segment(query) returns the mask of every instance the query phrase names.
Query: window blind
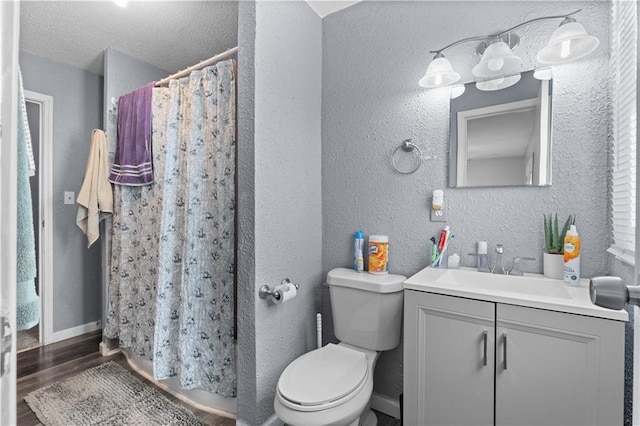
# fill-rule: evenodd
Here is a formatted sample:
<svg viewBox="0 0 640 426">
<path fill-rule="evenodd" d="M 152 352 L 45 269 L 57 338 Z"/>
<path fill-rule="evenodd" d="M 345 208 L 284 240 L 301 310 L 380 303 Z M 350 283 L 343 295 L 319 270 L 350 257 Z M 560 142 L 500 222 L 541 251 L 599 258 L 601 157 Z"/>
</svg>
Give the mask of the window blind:
<svg viewBox="0 0 640 426">
<path fill-rule="evenodd" d="M 633 1 L 617 1 L 612 1 L 611 50 L 612 117 L 613 159 L 611 213 L 613 229 L 613 244 L 608 250 L 627 263 L 634 263 L 636 217 L 636 136 L 637 125 L 636 110 L 637 52 L 637 3 Z"/>
</svg>

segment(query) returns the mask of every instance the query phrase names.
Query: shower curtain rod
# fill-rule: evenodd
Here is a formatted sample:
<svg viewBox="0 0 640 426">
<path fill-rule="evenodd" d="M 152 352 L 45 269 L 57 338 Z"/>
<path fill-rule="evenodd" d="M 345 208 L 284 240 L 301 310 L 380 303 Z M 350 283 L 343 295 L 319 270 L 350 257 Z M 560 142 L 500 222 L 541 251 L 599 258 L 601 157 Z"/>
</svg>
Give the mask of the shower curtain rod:
<svg viewBox="0 0 640 426">
<path fill-rule="evenodd" d="M 189 75 L 192 71 L 204 68 L 228 57 L 238 52 L 238 45 L 226 51 L 221 53 L 190 67 L 169 76 L 155 83 L 155 87 L 159 87 L 167 83 L 171 80 Z"/>
</svg>

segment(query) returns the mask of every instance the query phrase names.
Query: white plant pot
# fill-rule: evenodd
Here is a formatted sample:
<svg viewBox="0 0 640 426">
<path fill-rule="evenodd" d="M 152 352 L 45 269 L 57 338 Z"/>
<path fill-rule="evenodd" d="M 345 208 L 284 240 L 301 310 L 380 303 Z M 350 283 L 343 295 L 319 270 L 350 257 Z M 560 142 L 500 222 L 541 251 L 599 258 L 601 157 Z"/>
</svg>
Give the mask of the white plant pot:
<svg viewBox="0 0 640 426">
<path fill-rule="evenodd" d="M 564 277 L 564 256 L 561 254 L 554 254 L 544 253 L 543 260 L 543 272 L 544 276 L 554 279 L 558 279 L 562 280 Z"/>
</svg>

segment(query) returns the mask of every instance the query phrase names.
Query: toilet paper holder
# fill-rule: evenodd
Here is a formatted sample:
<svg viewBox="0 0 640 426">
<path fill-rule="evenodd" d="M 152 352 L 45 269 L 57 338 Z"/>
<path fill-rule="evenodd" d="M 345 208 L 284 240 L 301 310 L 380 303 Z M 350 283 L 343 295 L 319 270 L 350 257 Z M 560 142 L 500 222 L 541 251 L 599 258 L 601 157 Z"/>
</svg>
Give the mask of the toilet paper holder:
<svg viewBox="0 0 640 426">
<path fill-rule="evenodd" d="M 277 292 L 275 288 L 271 288 L 265 284 L 259 288 L 259 292 L 258 293 L 260 298 L 265 299 L 270 295 L 274 302 L 279 301 L 281 297 L 281 293 Z M 284 278 L 281 283 L 281 285 L 293 284 L 298 291 L 299 285 L 296 283 L 292 283 L 289 278 Z"/>
</svg>

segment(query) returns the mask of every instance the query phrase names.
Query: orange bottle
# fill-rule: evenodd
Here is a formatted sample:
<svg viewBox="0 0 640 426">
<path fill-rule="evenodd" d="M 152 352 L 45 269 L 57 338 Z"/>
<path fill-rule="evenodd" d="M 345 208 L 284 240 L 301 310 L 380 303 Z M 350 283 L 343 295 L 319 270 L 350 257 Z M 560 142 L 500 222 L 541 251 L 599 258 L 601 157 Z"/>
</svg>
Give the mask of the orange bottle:
<svg viewBox="0 0 640 426">
<path fill-rule="evenodd" d="M 569 285 L 579 286 L 580 282 L 580 239 L 575 225 L 571 225 L 569 230 L 567 232 L 564 241 L 564 282 Z"/>
</svg>

